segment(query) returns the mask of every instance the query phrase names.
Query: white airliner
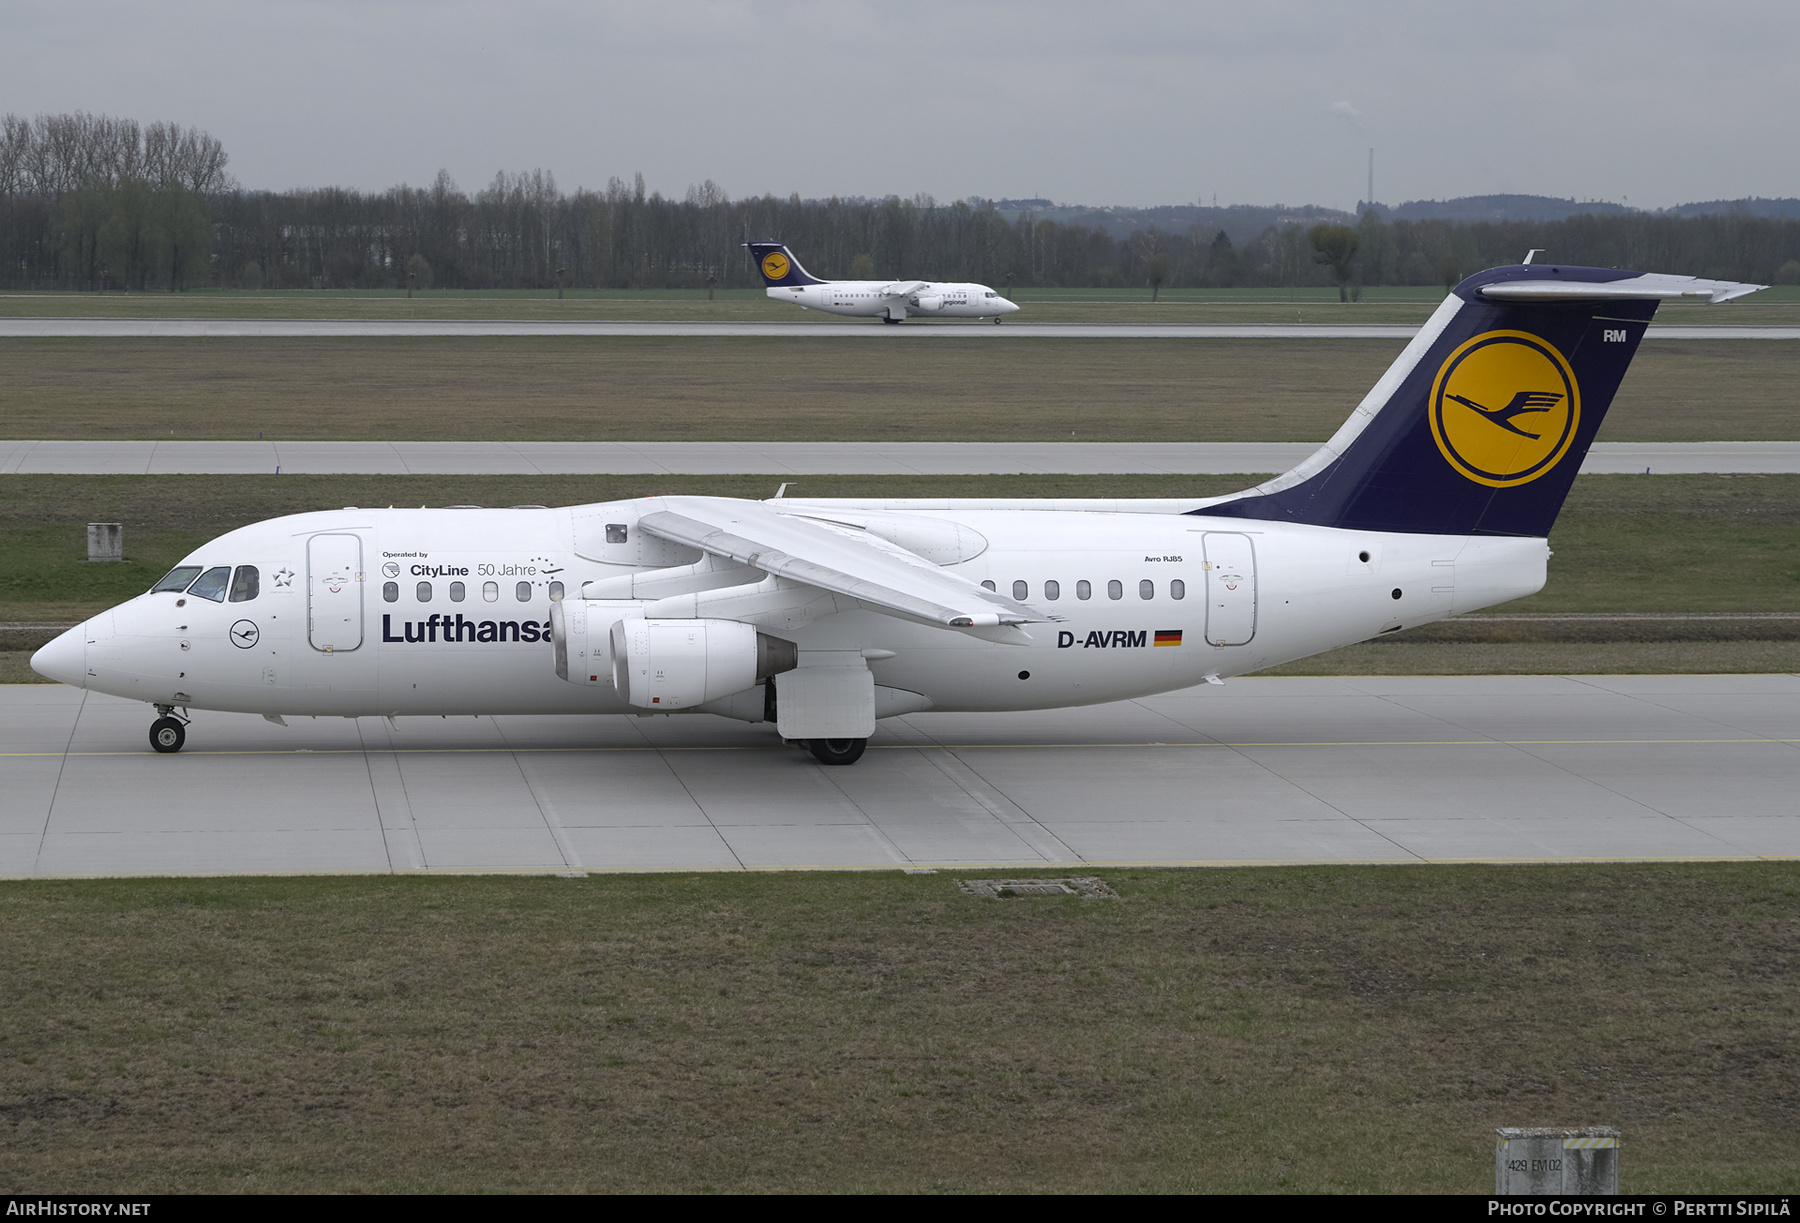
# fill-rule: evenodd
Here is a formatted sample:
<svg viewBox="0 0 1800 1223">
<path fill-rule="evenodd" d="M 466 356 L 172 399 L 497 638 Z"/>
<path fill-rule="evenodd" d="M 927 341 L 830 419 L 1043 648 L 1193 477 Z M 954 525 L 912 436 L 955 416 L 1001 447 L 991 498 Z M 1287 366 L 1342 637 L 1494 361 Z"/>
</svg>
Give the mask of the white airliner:
<svg viewBox="0 0 1800 1223">
<path fill-rule="evenodd" d="M 1287 474 L 1233 496 L 1150 500 L 747 500 L 685 496 L 552 508 L 347 509 L 283 517 L 233 531 L 196 550 L 148 592 L 63 634 L 34 654 L 32 667 L 53 680 L 154 705 L 150 741 L 159 752 L 179 751 L 192 710 L 323 716 L 701 712 L 764 722 L 829 765 L 855 762 L 880 718 L 926 710 L 1019 710 L 1100 703 L 1208 683 L 1533 593 L 1545 583 L 1548 531 L 1660 298 L 1730 299 L 1762 286 L 1586 268 L 1518 265 L 1477 274 L 1456 288 L 1324 448 Z"/>
<path fill-rule="evenodd" d="M 745 244 L 754 256 L 769 298 L 828 313 L 861 317 L 879 317 L 886 323 L 898 324 L 908 317 L 992 318 L 997 325 L 1003 316 L 1019 311 L 1019 306 L 985 285 L 914 280 L 876 281 L 822 281 L 808 274 L 784 244 L 771 242 L 750 242 Z"/>
</svg>

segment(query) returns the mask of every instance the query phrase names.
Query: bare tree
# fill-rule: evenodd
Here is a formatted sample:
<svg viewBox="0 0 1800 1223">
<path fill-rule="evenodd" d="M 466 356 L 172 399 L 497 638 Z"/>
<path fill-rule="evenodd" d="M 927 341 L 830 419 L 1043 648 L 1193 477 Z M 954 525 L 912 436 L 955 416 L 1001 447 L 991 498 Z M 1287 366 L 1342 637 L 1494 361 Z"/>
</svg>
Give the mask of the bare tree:
<svg viewBox="0 0 1800 1223">
<path fill-rule="evenodd" d="M 1356 230 L 1341 225 L 1319 224 L 1308 230 L 1307 236 L 1314 253 L 1315 262 L 1329 265 L 1339 289 L 1341 303 L 1350 301 L 1347 287 L 1354 271 L 1354 261 L 1361 239 Z"/>
</svg>

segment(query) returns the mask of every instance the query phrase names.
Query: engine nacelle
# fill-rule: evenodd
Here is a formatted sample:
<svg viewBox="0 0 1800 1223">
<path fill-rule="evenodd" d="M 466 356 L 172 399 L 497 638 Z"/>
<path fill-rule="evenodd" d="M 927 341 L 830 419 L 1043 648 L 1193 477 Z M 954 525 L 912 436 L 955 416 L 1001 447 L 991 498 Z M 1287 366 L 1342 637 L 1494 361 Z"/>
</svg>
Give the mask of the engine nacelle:
<svg viewBox="0 0 1800 1223">
<path fill-rule="evenodd" d="M 629 703 L 644 709 L 668 710 L 689 708 L 751 688 L 769 676 L 793 669 L 797 664 L 797 648 L 792 642 L 758 633 L 753 625 L 735 621 L 712 619 L 653 620 L 634 615 L 612 625 L 610 632 L 611 676 L 619 695 Z"/>
<path fill-rule="evenodd" d="M 929 312 L 935 312 L 941 309 L 943 300 L 940 295 L 922 295 L 915 299 L 916 306 L 921 310 Z"/>
<path fill-rule="evenodd" d="M 584 686 L 609 686 L 613 683 L 610 628 L 621 619 L 639 613 L 643 601 L 566 599 L 551 605 L 550 613 L 555 671 L 559 678 Z"/>
</svg>

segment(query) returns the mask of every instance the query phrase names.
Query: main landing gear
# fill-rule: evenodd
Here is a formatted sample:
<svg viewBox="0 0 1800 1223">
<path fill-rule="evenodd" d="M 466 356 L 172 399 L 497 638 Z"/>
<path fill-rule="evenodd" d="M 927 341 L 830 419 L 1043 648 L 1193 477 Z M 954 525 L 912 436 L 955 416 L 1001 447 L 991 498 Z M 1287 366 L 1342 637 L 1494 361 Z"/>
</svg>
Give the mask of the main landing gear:
<svg viewBox="0 0 1800 1223">
<path fill-rule="evenodd" d="M 185 742 L 185 720 L 173 716 L 173 706 L 159 704 L 154 707 L 160 716 L 152 725 L 149 732 L 149 739 L 154 750 L 160 753 L 174 753 L 181 750 Z"/>
<path fill-rule="evenodd" d="M 867 739 L 812 739 L 807 741 L 807 747 L 819 762 L 826 765 L 851 765 L 863 756 L 867 743 Z"/>
</svg>

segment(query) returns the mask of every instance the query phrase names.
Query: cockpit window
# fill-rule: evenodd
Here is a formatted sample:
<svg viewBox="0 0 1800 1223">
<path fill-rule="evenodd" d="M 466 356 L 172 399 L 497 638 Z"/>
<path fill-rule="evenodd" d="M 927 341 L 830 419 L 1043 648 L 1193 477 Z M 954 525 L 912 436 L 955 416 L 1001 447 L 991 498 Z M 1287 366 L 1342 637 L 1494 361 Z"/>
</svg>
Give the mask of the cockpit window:
<svg viewBox="0 0 1800 1223">
<path fill-rule="evenodd" d="M 201 571 L 201 566 L 181 566 L 174 569 L 152 587 L 151 593 L 184 591 Z"/>
<path fill-rule="evenodd" d="M 259 593 L 259 572 L 255 566 L 237 566 L 231 588 L 229 601 L 233 603 L 251 601 L 257 598 Z"/>
<path fill-rule="evenodd" d="M 225 602 L 231 571 L 230 567 L 222 566 L 208 570 L 187 589 L 189 594 L 215 602 Z"/>
</svg>

